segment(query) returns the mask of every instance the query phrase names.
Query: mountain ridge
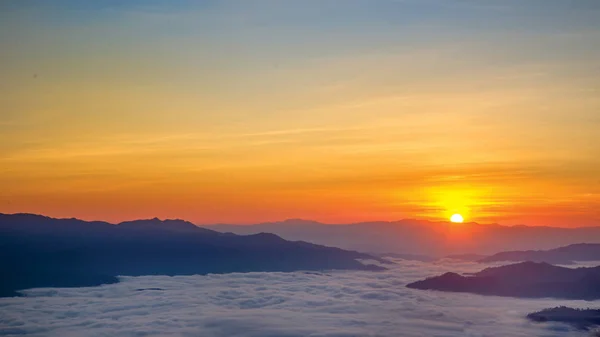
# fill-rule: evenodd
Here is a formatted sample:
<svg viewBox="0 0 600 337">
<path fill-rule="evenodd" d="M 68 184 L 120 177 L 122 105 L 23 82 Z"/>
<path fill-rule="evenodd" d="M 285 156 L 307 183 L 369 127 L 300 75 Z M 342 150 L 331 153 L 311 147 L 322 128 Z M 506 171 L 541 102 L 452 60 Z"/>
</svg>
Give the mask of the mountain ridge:
<svg viewBox="0 0 600 337">
<path fill-rule="evenodd" d="M 572 264 L 576 261 L 600 261 L 600 244 L 588 243 L 579 243 L 547 250 L 508 251 L 506 252 L 502 252 L 482 258 L 477 262 L 487 263 L 491 262 L 518 261 L 526 261 L 545 262 L 553 264 Z"/>
<path fill-rule="evenodd" d="M 600 226 L 592 227 L 559 227 L 518 225 L 512 226 L 473 223 L 465 224 L 455 224 L 445 221 L 436 221 L 409 219 L 394 221 L 380 221 L 345 224 L 325 224 L 310 221 L 310 225 L 305 225 L 305 220 L 295 223 L 289 219 L 284 222 L 273 222 L 251 225 L 230 225 L 222 224 L 201 226 L 209 229 L 240 234 L 248 234 L 258 232 L 271 232 L 290 240 L 300 240 L 377 254 L 407 254 L 426 255 L 438 258 L 450 255 L 472 254 L 490 255 L 505 251 L 539 249 L 548 249 L 583 242 L 600 243 Z"/>
<path fill-rule="evenodd" d="M 408 288 L 423 290 L 434 290 L 450 292 L 460 292 L 499 296 L 529 298 L 542 298 L 547 297 L 567 299 L 594 300 L 600 299 L 600 287 L 596 286 L 600 283 L 600 267 L 581 267 L 575 269 L 551 265 L 547 263 L 526 261 L 520 263 L 488 268 L 468 276 L 465 276 L 450 272 L 408 284 Z"/>
<path fill-rule="evenodd" d="M 267 271 L 330 270 L 330 269 L 376 271 L 386 269 L 376 265 L 365 265 L 357 260 L 373 260 L 384 263 L 386 261 L 367 254 L 299 241 L 289 241 L 271 233 L 261 233 L 245 236 L 217 232 L 196 226 L 186 221 L 149 219 L 115 225 L 104 222 L 88 222 L 76 219 L 59 219 L 28 214 L 0 215 L 0 270 L 4 276 L 0 289 L 0 296 L 15 296 L 17 290 L 35 287 L 50 287 L 93 286 L 117 281 L 116 276 L 167 275 L 185 275 L 215 273 Z"/>
<path fill-rule="evenodd" d="M 403 254 L 429 256 L 435 258 L 473 254 L 489 256 L 500 252 L 534 250 L 546 250 L 583 242 L 600 244 L 600 227 L 564 227 L 530 226 L 523 225 L 507 226 L 496 224 L 482 224 L 474 223 L 457 225 L 444 221 L 436 221 L 412 219 L 406 219 L 395 221 L 379 221 L 344 224 L 325 224 L 315 221 L 303 219 L 287 219 L 281 222 L 270 222 L 252 225 L 229 225 L 225 224 L 207 225 L 197 225 L 185 220 L 175 219 L 166 219 L 158 226 L 149 226 L 158 229 L 169 229 L 165 222 L 181 222 L 180 226 L 174 226 L 183 231 L 194 231 L 198 228 L 241 235 L 255 234 L 263 232 L 276 234 L 284 239 L 292 241 L 303 241 L 350 250 L 366 252 L 378 255 L 385 254 Z M 102 224 L 110 224 L 116 226 L 138 222 L 142 220 L 133 220 L 114 224 L 101 221 L 90 221 L 87 223 Z M 151 223 L 159 219 L 155 218 L 143 220 Z M 26 213 L 18 213 L 24 216 L 36 216 Z M 74 218 L 69 221 L 80 221 Z"/>
</svg>

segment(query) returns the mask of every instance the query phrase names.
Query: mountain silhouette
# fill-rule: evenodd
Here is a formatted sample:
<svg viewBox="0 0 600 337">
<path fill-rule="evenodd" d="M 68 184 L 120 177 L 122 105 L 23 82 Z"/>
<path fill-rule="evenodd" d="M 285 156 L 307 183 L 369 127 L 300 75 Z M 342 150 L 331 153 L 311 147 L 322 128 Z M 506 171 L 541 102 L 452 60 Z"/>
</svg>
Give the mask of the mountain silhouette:
<svg viewBox="0 0 600 337">
<path fill-rule="evenodd" d="M 487 257 L 487 256 L 479 254 L 471 254 L 467 253 L 465 254 L 458 254 L 445 256 L 444 258 L 457 260 L 474 262 L 476 261 L 480 261 L 485 258 Z"/>
<path fill-rule="evenodd" d="M 219 232 L 199 227 L 182 220 L 164 220 L 155 219 L 131 221 L 115 225 L 99 221 L 89 222 L 76 219 L 57 219 L 31 214 L 0 214 L 0 267 L 3 277 L 0 289 L 0 296 L 14 296 L 16 290 L 37 287 L 56 287 L 89 286 L 117 282 L 117 276 L 162 275 L 185 275 L 215 273 L 269 271 L 282 271 L 344 269 L 377 271 L 385 269 L 375 265 L 365 265 L 356 259 L 365 259 L 383 261 L 371 255 L 308 243 L 287 241 L 274 234 L 262 233 L 245 236 Z"/>
<path fill-rule="evenodd" d="M 530 261 L 510 265 L 485 269 L 470 276 L 464 276 L 451 272 L 438 276 L 408 284 L 409 288 L 425 290 L 436 290 L 454 292 L 463 292 L 490 295 L 531 298 L 551 297 L 558 298 L 591 300 L 600 299 L 600 267 L 588 268 L 578 268 L 574 269 L 556 266 L 546 263 L 528 262 Z"/>
<path fill-rule="evenodd" d="M 571 264 L 577 261 L 600 261 L 600 244 L 593 244 L 581 243 L 553 249 L 549 250 L 544 250 L 512 251 L 499 253 L 480 259 L 479 262 L 519 261 L 526 261 L 545 262 L 553 264 Z"/>
<path fill-rule="evenodd" d="M 596 309 L 575 309 L 563 306 L 559 307 L 549 308 L 526 315 L 528 319 L 535 322 L 561 322 L 569 324 L 581 330 L 588 330 L 592 327 L 600 325 L 600 310 Z"/>
<path fill-rule="evenodd" d="M 199 227 L 190 222 L 182 220 L 173 220 L 169 219 L 165 220 L 161 220 L 157 218 L 152 218 L 154 219 L 128 221 L 119 223 L 118 225 L 120 229 L 138 230 L 147 231 L 154 230 L 164 231 L 197 233 L 202 232 L 206 234 L 215 233 L 215 231 Z"/>
<path fill-rule="evenodd" d="M 600 244 L 600 227 L 562 228 L 538 226 L 506 226 L 495 224 L 464 223 L 459 225 L 443 221 L 438 222 L 410 219 L 388 222 L 383 221 L 346 224 L 325 224 L 308 220 L 292 219 L 287 221 L 248 225 L 228 225 L 224 224 L 203 226 L 207 228 L 223 232 L 230 232 L 238 234 L 250 234 L 262 232 L 268 232 L 276 234 L 287 240 L 299 240 L 376 254 L 400 254 L 425 255 L 434 258 L 440 258 L 450 255 L 474 254 L 489 255 L 505 251 L 528 250 L 542 250 L 584 242 Z"/>
</svg>

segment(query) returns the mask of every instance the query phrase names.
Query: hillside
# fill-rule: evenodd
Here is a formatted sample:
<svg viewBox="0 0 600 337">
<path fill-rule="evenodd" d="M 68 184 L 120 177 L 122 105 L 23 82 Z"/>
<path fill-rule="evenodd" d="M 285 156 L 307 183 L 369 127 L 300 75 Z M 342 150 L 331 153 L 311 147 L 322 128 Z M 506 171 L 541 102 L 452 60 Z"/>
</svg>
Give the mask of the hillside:
<svg viewBox="0 0 600 337">
<path fill-rule="evenodd" d="M 574 269 L 556 266 L 545 263 L 525 262 L 516 264 L 485 269 L 471 276 L 465 276 L 454 273 L 449 273 L 408 284 L 409 288 L 425 290 L 436 290 L 452 292 L 464 292 L 488 295 L 533 298 L 551 297 L 556 298 L 591 300 L 600 299 L 600 267 L 590 268 L 578 268 Z"/>
<path fill-rule="evenodd" d="M 576 244 L 549 250 L 537 250 L 501 252 L 488 257 L 483 258 L 478 261 L 482 262 L 520 261 L 525 261 L 544 262 L 552 264 L 571 264 L 577 261 L 600 261 L 600 244 L 586 244 Z"/>
<path fill-rule="evenodd" d="M 89 286 L 118 281 L 115 276 L 162 275 L 181 275 L 236 272 L 344 269 L 377 271 L 385 268 L 360 263 L 357 259 L 380 260 L 375 257 L 366 254 L 302 242 L 287 241 L 273 234 L 263 233 L 245 236 L 221 233 L 198 227 L 182 220 L 171 220 L 163 221 L 156 219 L 134 221 L 115 225 L 103 222 L 90 222 L 74 219 L 55 219 L 37 215 L 26 214 L 0 215 L 0 267 L 3 277 L 0 296 L 13 296 L 16 290 L 35 287 L 56 287 Z"/>
<path fill-rule="evenodd" d="M 423 255 L 439 258 L 450 255 L 474 254 L 489 255 L 504 251 L 531 250 L 544 250 L 584 242 L 600 244 L 600 227 L 581 227 L 565 228 L 534 226 L 506 226 L 495 224 L 466 223 L 458 225 L 447 222 L 441 222 L 410 219 L 388 222 L 383 221 L 346 224 L 325 224 L 312 221 L 292 219 L 284 221 L 251 225 L 208 225 L 203 227 L 210 229 L 244 235 L 267 232 L 276 234 L 287 240 L 300 240 L 347 249 L 380 254 L 390 254 L 388 253 Z"/>
</svg>

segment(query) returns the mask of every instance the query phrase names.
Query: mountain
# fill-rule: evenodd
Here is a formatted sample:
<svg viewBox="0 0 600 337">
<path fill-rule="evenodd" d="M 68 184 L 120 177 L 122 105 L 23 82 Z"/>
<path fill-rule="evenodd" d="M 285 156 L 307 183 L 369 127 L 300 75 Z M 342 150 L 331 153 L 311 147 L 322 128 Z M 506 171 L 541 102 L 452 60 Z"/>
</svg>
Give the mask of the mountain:
<svg viewBox="0 0 600 337">
<path fill-rule="evenodd" d="M 211 233 L 215 233 L 215 231 L 199 227 L 190 222 L 182 220 L 171 220 L 169 219 L 165 220 L 161 220 L 157 218 L 146 220 L 138 220 L 132 221 L 122 222 L 118 224 L 120 228 L 126 228 L 130 230 L 139 230 L 146 231 L 150 230 L 157 231 L 155 230 L 164 231 L 174 231 L 182 233 L 188 232 L 189 233 L 196 233 L 203 232 L 207 234 Z"/>
<path fill-rule="evenodd" d="M 117 275 L 135 276 L 142 275 L 181 275 L 236 272 L 344 269 L 363 270 L 383 270 L 379 266 L 363 264 L 356 259 L 383 260 L 366 254 L 302 242 L 287 241 L 274 234 L 264 233 L 243 236 L 201 228 L 181 220 L 163 220 L 156 219 L 132 221 L 115 225 L 104 222 L 88 222 L 76 219 L 57 219 L 31 214 L 0 214 L 0 268 L 3 278 L 0 287 L 0 296 L 13 296 L 16 290 L 35 287 L 55 287 L 88 286 L 117 282 Z"/>
<path fill-rule="evenodd" d="M 464 261 L 472 262 L 479 261 L 487 257 L 487 256 L 479 254 L 473 254 L 465 253 L 467 254 L 463 254 L 449 255 L 443 258 L 450 259 Z"/>
<path fill-rule="evenodd" d="M 415 282 L 407 285 L 408 288 L 427 290 L 437 290 L 453 292 L 464 292 L 488 295 L 532 298 L 551 297 L 569 299 L 593 300 L 600 299 L 600 267 L 588 268 L 578 268 L 574 269 L 550 265 L 546 263 L 523 262 L 510 265 L 485 269 L 470 276 L 464 276 L 451 272 L 438 276 Z"/>
<path fill-rule="evenodd" d="M 376 255 L 385 258 L 396 258 L 404 260 L 416 261 L 423 262 L 432 262 L 438 260 L 435 258 L 430 256 L 424 255 L 413 254 L 391 253 L 382 253 Z"/>
<path fill-rule="evenodd" d="M 407 219 L 393 222 L 370 222 L 350 224 L 324 224 L 312 221 L 295 219 L 286 221 L 249 225 L 211 225 L 203 227 L 223 232 L 230 232 L 238 234 L 250 234 L 262 232 L 270 232 L 289 240 L 300 240 L 347 249 L 375 253 L 390 253 L 424 255 L 440 258 L 448 255 L 465 254 L 474 254 L 489 255 L 504 251 L 539 249 L 548 249 L 583 242 L 600 243 L 600 227 L 561 228 L 536 226 L 504 226 L 496 224 L 484 224 L 472 223 L 458 224 Z"/>
<path fill-rule="evenodd" d="M 576 244 L 549 250 L 537 250 L 501 252 L 488 257 L 483 258 L 478 261 L 482 262 L 517 261 L 525 261 L 546 262 L 552 264 L 571 264 L 577 261 L 600 261 L 600 244 Z"/>
<path fill-rule="evenodd" d="M 531 313 L 527 315 L 527 318 L 535 322 L 547 322 L 551 321 L 556 322 L 561 322 L 569 324 L 579 329 L 586 330 L 590 329 L 592 327 L 600 325 L 600 310 L 596 309 L 575 309 L 563 306 L 559 307 L 545 309 L 538 312 Z"/>
</svg>

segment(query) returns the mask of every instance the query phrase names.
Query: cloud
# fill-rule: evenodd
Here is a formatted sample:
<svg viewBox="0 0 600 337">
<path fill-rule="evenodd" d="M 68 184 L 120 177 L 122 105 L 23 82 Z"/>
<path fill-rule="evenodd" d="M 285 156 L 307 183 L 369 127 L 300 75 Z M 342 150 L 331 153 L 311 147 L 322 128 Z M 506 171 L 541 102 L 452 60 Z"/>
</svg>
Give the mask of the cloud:
<svg viewBox="0 0 600 337">
<path fill-rule="evenodd" d="M 581 336 L 586 334 L 559 324 L 534 324 L 523 318 L 529 312 L 556 305 L 579 307 L 597 306 L 598 302 L 570 301 L 559 301 L 548 299 L 530 300 L 411 290 L 405 287 L 406 283 L 450 270 L 472 272 L 482 268 L 478 264 L 447 262 L 440 264 L 428 264 L 410 261 L 401 261 L 389 271 L 380 273 L 356 272 L 296 273 L 257 273 L 193 276 L 165 276 L 123 277 L 121 283 L 102 287 L 59 289 L 36 289 L 25 291 L 26 298 L 0 298 L 0 335 L 5 336 L 219 336 L 259 337 L 334 336 Z"/>
</svg>

